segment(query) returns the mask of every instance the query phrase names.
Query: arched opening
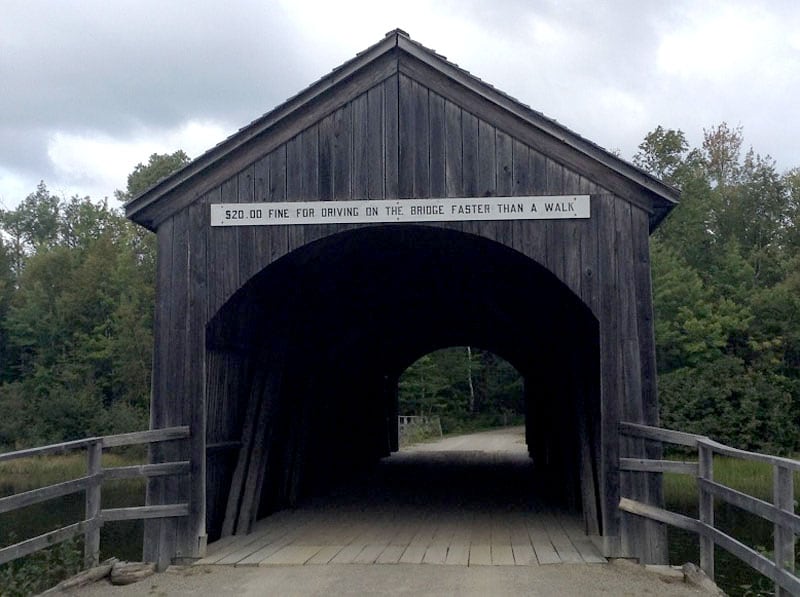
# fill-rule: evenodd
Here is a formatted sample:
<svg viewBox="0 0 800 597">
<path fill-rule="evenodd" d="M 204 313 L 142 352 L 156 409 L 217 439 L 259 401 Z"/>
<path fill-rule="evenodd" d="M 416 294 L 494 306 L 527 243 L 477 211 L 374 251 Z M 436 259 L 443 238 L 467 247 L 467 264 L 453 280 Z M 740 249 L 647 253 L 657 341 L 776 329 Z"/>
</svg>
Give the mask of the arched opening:
<svg viewBox="0 0 800 597">
<path fill-rule="evenodd" d="M 256 519 L 289 505 L 397 449 L 397 390 L 400 374 L 422 355 L 445 346 L 479 346 L 508 360 L 524 378 L 527 447 L 548 486 L 564 504 L 581 509 L 589 532 L 600 533 L 598 473 L 600 431 L 598 323 L 590 310 L 549 271 L 520 253 L 489 239 L 443 228 L 419 226 L 384 226 L 354 229 L 318 240 L 274 262 L 244 285 L 213 318 L 207 329 L 208 444 L 237 443 L 238 450 L 209 453 L 208 533 L 211 540 L 222 534 L 247 532 Z"/>
<path fill-rule="evenodd" d="M 495 427 L 524 426 L 525 410 L 524 377 L 512 364 L 493 352 L 472 346 L 458 346 L 436 350 L 420 357 L 401 374 L 398 386 L 398 413 L 401 445 L 433 438 L 439 434 L 463 433 Z"/>
</svg>

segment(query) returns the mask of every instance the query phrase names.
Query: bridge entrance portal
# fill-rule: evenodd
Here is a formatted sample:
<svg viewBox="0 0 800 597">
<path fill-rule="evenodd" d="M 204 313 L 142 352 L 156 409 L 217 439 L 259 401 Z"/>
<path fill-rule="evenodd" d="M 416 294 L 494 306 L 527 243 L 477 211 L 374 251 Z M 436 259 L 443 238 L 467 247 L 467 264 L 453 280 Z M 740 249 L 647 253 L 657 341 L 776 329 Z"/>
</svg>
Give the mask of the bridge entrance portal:
<svg viewBox="0 0 800 597">
<path fill-rule="evenodd" d="M 155 477 L 148 481 L 148 505 L 189 503 L 189 517 L 151 520 L 145 523 L 145 558 L 163 567 L 179 558 L 201 558 L 208 538 L 247 531 L 261 515 L 295 503 L 299 497 L 363 463 L 380 459 L 398 446 L 395 429 L 397 376 L 414 360 L 431 350 L 454 345 L 472 345 L 493 351 L 514 365 L 525 378 L 526 440 L 535 466 L 545 470 L 564 501 L 582 511 L 587 532 L 601 535 L 604 554 L 662 564 L 667 559 L 664 527 L 619 511 L 620 493 L 646 504 L 661 505 L 661 475 L 620 471 L 620 420 L 658 425 L 648 236 L 676 203 L 679 192 L 469 74 L 397 30 L 125 205 L 127 216 L 158 235 L 158 259 L 151 417 L 152 428 L 189 425 L 191 438 L 188 451 L 168 445 L 152 450 L 151 461 L 190 460 L 191 480 Z M 626 455 L 658 457 L 653 447 L 637 440 L 625 447 Z"/>
<path fill-rule="evenodd" d="M 418 358 L 434 349 L 462 343 L 483 347 L 507 359 L 525 378 L 527 439 L 530 454 L 553 488 L 558 488 L 564 503 L 581 508 L 594 535 L 600 533 L 597 457 L 600 433 L 598 322 L 589 309 L 552 274 L 532 260 L 503 245 L 475 235 L 431 227 L 386 226 L 342 232 L 295 251 L 254 276 L 212 319 L 207 338 L 209 377 L 209 405 L 223 405 L 228 417 L 209 415 L 208 426 L 211 444 L 235 428 L 242 441 L 236 457 L 209 464 L 209 537 L 249 531 L 258 517 L 297 503 L 298 499 L 397 449 L 397 382 L 401 373 Z"/>
</svg>

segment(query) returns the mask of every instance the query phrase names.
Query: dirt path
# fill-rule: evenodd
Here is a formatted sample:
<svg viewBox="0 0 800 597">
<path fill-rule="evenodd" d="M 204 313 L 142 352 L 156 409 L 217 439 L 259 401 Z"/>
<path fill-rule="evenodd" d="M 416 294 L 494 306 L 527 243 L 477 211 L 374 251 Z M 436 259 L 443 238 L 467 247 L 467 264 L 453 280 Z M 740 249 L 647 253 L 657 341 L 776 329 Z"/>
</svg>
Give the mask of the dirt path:
<svg viewBox="0 0 800 597">
<path fill-rule="evenodd" d="M 527 449 L 524 436 L 524 427 L 517 426 L 463 435 L 446 437 L 436 441 L 417 444 L 402 449 L 401 453 L 439 452 L 492 452 L 497 453 L 527 455 Z"/>
<path fill-rule="evenodd" d="M 398 596 L 447 595 L 474 596 L 527 595 L 541 597 L 589 596 L 657 596 L 678 597 L 704 595 L 700 591 L 682 583 L 668 583 L 640 567 L 626 564 L 544 566 L 523 568 L 486 566 L 482 567 L 409 565 L 398 564 L 390 566 L 353 565 L 249 567 L 195 567 L 188 569 L 172 569 L 133 585 L 114 587 L 104 582 L 77 591 L 74 595 L 123 597 L 205 595 L 218 597 L 297 596 L 379 595 Z"/>
</svg>

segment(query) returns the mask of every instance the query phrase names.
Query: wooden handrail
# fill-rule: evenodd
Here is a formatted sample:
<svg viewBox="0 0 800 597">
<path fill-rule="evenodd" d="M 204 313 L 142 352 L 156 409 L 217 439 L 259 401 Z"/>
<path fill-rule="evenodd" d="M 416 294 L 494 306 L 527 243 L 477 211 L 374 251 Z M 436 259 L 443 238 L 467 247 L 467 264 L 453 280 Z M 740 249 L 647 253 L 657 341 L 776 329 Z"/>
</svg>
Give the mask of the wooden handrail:
<svg viewBox="0 0 800 597">
<path fill-rule="evenodd" d="M 189 516 L 189 506 L 185 503 L 110 509 L 101 510 L 101 489 L 103 480 L 173 475 L 188 476 L 191 469 L 190 462 L 185 460 L 152 464 L 107 468 L 102 468 L 101 455 L 103 450 L 108 448 L 189 439 L 190 433 L 188 425 L 137 432 L 87 438 L 0 454 L 0 463 L 29 457 L 57 454 L 83 449 L 87 450 L 87 475 L 79 478 L 0 498 L 0 513 L 10 512 L 36 503 L 82 491 L 86 492 L 85 519 L 81 522 L 60 528 L 0 549 L 0 565 L 70 539 L 80 534 L 84 535 L 84 560 L 87 567 L 97 565 L 99 557 L 100 528 L 109 521 Z"/>
<path fill-rule="evenodd" d="M 669 472 L 691 475 L 697 479 L 699 498 L 699 520 L 675 513 L 622 496 L 619 505 L 621 511 L 667 524 L 697 533 L 700 538 L 701 567 L 713 581 L 714 575 L 714 547 L 721 547 L 774 582 L 777 595 L 800 595 L 800 579 L 794 572 L 796 534 L 800 534 L 800 517 L 794 511 L 794 494 L 793 473 L 800 470 L 800 461 L 782 457 L 757 453 L 730 447 L 703 436 L 654 427 L 635 423 L 624 422 L 619 425 L 621 435 L 691 447 L 698 450 L 698 462 L 674 462 L 641 458 L 620 458 L 620 470 L 634 472 Z M 716 528 L 714 524 L 714 499 L 719 499 L 772 522 L 774 526 L 775 560 L 770 559 Z M 774 467 L 773 503 L 764 501 L 726 486 L 714 480 L 713 459 L 714 454 L 769 464 Z"/>
</svg>

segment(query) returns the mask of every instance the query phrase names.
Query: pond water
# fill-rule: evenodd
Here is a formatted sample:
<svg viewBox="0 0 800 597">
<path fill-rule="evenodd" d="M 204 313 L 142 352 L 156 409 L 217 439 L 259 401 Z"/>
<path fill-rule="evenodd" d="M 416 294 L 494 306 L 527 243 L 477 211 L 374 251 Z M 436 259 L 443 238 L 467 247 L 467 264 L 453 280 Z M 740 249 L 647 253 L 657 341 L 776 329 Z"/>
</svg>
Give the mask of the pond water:
<svg viewBox="0 0 800 597">
<path fill-rule="evenodd" d="M 764 595 L 774 595 L 774 584 L 769 580 L 718 546 L 715 550 L 715 581 L 730 597 L 748 597 Z M 715 507 L 715 526 L 738 540 L 759 551 L 772 551 L 773 541 L 773 528 L 771 523 L 726 503 L 717 503 Z M 670 564 L 679 565 L 688 562 L 699 563 L 699 539 L 694 533 L 668 527 L 669 558 Z M 683 503 L 671 503 L 667 500 L 667 509 L 693 517 L 697 517 L 697 508 Z"/>
<path fill-rule="evenodd" d="M 0 515 L 0 548 L 8 545 L 83 520 L 85 512 L 85 499 L 83 491 Z M 120 521 L 107 523 L 101 530 L 101 560 L 114 556 L 124 560 L 139 561 L 142 557 L 142 521 Z M 104 483 L 102 491 L 102 508 L 111 508 L 144 505 L 145 488 L 144 482 L 139 480 L 125 480 Z M 0 483 L 0 497 L 30 489 L 30 487 L 15 487 L 9 483 Z"/>
</svg>

